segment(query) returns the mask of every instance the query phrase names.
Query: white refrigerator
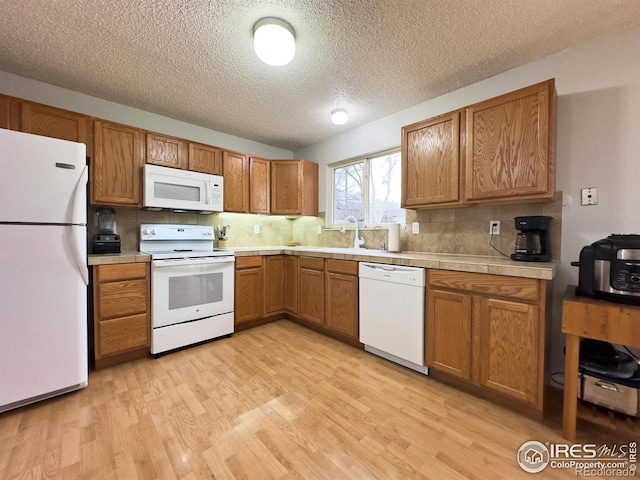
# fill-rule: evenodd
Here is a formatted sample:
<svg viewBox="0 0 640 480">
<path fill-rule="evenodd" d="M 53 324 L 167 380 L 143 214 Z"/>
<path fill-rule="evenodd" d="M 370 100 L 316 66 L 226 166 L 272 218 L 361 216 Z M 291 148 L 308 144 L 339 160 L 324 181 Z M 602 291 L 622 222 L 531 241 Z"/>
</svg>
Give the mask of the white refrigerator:
<svg viewBox="0 0 640 480">
<path fill-rule="evenodd" d="M 87 174 L 85 145 L 41 136 L 0 129 L 0 412 L 85 387 L 88 382 L 87 301 L 88 269 L 86 259 L 86 196 Z"/>
</svg>

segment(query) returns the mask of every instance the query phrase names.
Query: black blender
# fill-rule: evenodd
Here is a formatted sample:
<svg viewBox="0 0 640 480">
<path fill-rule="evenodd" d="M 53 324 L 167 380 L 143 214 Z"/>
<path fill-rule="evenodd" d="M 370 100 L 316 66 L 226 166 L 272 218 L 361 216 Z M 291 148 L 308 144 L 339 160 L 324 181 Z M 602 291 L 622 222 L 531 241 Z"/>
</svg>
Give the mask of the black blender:
<svg viewBox="0 0 640 480">
<path fill-rule="evenodd" d="M 95 216 L 97 225 L 99 230 L 97 234 L 94 235 L 92 246 L 92 253 L 96 254 L 117 253 L 121 253 L 121 245 L 120 236 L 115 233 L 115 210 L 112 208 L 104 207 L 96 208 Z"/>
</svg>

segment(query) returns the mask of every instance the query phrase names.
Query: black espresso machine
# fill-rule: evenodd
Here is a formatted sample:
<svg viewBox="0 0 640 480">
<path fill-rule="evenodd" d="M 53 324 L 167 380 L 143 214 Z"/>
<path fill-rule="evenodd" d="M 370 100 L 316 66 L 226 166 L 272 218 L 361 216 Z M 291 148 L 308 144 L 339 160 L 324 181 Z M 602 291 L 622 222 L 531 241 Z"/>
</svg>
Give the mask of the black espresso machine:
<svg viewBox="0 0 640 480">
<path fill-rule="evenodd" d="M 582 248 L 578 262 L 572 262 L 573 266 L 579 266 L 579 283 L 575 293 L 584 296 L 601 298 L 621 303 L 640 304 L 640 234 L 612 234 L 605 239 L 599 240 L 588 246 Z"/>
</svg>

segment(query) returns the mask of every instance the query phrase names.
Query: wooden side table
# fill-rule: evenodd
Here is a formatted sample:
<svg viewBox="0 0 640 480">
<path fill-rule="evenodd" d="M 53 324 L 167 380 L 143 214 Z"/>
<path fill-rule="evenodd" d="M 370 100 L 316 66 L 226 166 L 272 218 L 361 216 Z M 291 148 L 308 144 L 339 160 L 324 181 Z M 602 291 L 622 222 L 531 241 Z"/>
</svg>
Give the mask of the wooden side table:
<svg viewBox="0 0 640 480">
<path fill-rule="evenodd" d="M 575 442 L 577 409 L 578 385 L 579 351 L 580 341 L 582 337 L 640 348 L 640 306 L 621 304 L 598 299 L 575 296 L 575 285 L 568 285 L 563 301 L 562 331 L 566 336 L 565 369 L 565 378 L 563 408 L 563 436 L 567 441 Z"/>
</svg>

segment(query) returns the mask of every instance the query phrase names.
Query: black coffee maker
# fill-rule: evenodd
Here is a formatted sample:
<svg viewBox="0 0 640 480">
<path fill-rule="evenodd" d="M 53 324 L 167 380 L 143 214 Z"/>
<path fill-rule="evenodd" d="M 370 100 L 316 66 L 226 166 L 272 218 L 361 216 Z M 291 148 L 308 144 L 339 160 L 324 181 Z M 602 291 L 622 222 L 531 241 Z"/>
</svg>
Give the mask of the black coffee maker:
<svg viewBox="0 0 640 480">
<path fill-rule="evenodd" d="M 521 216 L 514 219 L 516 229 L 520 231 L 517 235 L 515 246 L 515 253 L 511 255 L 512 259 L 518 261 L 543 262 L 550 261 L 552 257 L 551 252 L 549 229 L 553 217 L 547 216 Z"/>
</svg>

